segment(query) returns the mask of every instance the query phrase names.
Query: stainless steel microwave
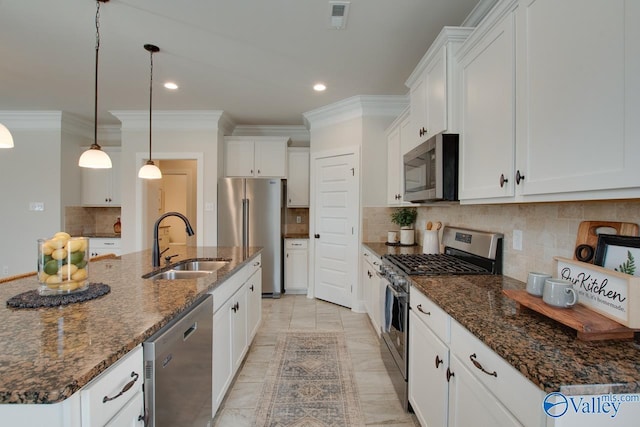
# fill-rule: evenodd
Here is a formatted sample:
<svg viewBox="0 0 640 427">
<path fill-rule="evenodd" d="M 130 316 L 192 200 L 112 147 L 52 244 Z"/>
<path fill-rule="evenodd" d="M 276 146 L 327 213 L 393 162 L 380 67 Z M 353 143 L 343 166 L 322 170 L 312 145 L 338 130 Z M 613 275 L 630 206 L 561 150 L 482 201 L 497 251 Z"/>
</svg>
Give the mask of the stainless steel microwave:
<svg viewBox="0 0 640 427">
<path fill-rule="evenodd" d="M 403 179 L 404 183 L 404 201 L 415 202 L 442 201 L 458 201 L 458 163 L 459 155 L 458 134 L 447 134 L 439 133 L 404 155 Z"/>
</svg>

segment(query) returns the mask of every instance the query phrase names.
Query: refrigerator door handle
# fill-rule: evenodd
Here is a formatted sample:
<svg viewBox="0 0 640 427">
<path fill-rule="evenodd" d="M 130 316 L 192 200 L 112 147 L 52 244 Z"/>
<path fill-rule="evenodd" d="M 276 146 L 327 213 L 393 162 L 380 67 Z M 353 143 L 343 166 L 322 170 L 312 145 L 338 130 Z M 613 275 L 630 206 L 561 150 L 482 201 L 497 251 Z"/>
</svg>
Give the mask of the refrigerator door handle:
<svg viewBox="0 0 640 427">
<path fill-rule="evenodd" d="M 249 231 L 250 233 L 249 226 L 249 199 L 242 199 L 243 211 L 243 232 L 242 241 L 243 247 L 248 248 L 249 246 Z"/>
</svg>

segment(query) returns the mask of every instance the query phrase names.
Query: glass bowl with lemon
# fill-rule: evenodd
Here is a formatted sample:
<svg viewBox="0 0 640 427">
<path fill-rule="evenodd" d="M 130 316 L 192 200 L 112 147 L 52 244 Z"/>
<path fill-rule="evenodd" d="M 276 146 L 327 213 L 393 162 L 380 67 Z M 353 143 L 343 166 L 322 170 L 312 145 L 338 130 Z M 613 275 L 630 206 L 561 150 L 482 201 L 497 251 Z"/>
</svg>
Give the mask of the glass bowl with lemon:
<svg viewBox="0 0 640 427">
<path fill-rule="evenodd" d="M 38 239 L 38 280 L 40 284 L 38 291 L 40 295 L 62 295 L 81 292 L 88 288 L 89 242 L 88 237 L 71 237 L 68 233 L 59 232 L 49 239 Z"/>
</svg>

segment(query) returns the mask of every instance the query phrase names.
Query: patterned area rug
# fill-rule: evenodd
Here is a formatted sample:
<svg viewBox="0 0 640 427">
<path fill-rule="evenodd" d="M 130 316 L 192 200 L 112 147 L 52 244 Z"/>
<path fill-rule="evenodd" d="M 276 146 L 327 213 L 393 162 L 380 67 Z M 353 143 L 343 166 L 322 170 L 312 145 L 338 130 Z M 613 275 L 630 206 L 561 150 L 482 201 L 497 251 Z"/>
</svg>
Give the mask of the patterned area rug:
<svg viewBox="0 0 640 427">
<path fill-rule="evenodd" d="M 269 365 L 259 404 L 256 410 L 256 425 L 274 427 L 313 427 L 364 426 L 364 424 L 350 358 L 343 332 L 330 332 L 304 331 L 306 332 L 287 332 L 279 335 L 274 358 Z"/>
</svg>

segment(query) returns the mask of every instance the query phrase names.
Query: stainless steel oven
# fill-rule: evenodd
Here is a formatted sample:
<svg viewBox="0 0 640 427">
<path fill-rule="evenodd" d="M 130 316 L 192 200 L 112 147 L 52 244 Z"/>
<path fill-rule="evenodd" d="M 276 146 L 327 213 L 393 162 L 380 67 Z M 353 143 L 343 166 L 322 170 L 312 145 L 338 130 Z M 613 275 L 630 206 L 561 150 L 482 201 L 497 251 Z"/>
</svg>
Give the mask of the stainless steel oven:
<svg viewBox="0 0 640 427">
<path fill-rule="evenodd" d="M 407 280 L 383 268 L 381 272 L 385 278 L 386 288 L 384 303 L 383 344 L 383 360 L 388 371 L 391 375 L 392 382 L 396 391 L 405 410 L 408 410 L 408 389 L 407 385 L 408 349 L 408 338 L 409 296 Z"/>
</svg>

